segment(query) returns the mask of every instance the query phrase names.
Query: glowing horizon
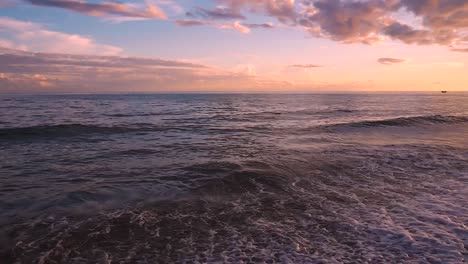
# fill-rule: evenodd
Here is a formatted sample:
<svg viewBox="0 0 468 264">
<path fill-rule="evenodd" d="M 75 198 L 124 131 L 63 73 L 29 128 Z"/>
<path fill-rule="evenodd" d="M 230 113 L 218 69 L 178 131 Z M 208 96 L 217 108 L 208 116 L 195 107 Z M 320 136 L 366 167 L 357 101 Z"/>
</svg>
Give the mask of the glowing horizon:
<svg viewBox="0 0 468 264">
<path fill-rule="evenodd" d="M 270 92 L 397 91 L 468 91 L 468 1 L 429 0 L 418 1 L 402 0 L 300 0 L 206 0 L 200 1 L 182 0 L 178 1 L 162 0 L 127 2 L 60 0 L 18 0 L 14 1 L 0 1 L 0 93 L 31 92 L 65 92 L 70 93 L 103 92 Z"/>
</svg>

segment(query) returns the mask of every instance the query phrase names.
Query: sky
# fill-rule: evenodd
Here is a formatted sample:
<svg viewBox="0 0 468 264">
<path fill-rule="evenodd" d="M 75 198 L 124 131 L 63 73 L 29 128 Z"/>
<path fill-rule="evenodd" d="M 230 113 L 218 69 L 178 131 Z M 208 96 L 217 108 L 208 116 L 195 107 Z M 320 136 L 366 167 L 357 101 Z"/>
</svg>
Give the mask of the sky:
<svg viewBox="0 0 468 264">
<path fill-rule="evenodd" d="M 49 92 L 81 93 L 96 92 L 255 92 L 416 91 L 468 91 L 468 0 L 178 0 L 129 0 L 115 1 L 83 0 L 0 0 L 0 93 Z"/>
</svg>

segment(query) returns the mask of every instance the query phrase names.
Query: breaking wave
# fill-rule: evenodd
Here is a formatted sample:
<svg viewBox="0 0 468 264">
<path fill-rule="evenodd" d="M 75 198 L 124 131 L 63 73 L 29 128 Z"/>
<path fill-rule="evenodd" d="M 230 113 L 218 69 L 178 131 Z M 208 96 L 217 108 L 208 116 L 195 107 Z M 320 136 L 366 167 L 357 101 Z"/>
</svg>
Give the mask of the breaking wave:
<svg viewBox="0 0 468 264">
<path fill-rule="evenodd" d="M 467 212 L 463 202 L 467 198 L 460 181 L 467 179 L 463 175 L 465 158 L 456 156 L 463 153 L 437 153 L 434 148 L 407 146 L 392 146 L 381 149 L 345 149 L 325 155 L 305 164 L 291 160 L 266 160 L 204 162 L 185 167 L 184 172 L 205 183 L 194 189 L 193 196 L 149 202 L 126 208 L 106 211 L 93 216 L 69 216 L 51 215 L 28 222 L 10 225 L 0 233 L 0 257 L 8 262 L 45 263 L 115 262 L 120 263 L 183 263 L 192 261 L 204 263 L 335 263 L 424 263 L 428 262 L 451 263 L 463 263 L 468 232 L 465 225 Z M 95 194 L 87 192 L 75 192 L 66 197 L 75 201 L 94 199 Z M 421 162 L 431 165 L 431 169 L 421 176 Z M 449 168 L 456 169 L 448 174 Z M 426 153 L 436 153 L 428 157 Z"/>
</svg>

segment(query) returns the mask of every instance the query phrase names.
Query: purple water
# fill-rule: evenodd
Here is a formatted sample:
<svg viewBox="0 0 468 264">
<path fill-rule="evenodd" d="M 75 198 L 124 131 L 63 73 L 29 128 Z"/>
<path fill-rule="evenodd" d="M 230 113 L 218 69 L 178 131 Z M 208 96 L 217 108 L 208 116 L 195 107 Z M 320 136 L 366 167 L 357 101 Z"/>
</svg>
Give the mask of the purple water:
<svg viewBox="0 0 468 264">
<path fill-rule="evenodd" d="M 2 263 L 331 263 L 460 263 L 468 260 L 468 94 L 461 93 L 433 94 L 177 94 L 1 96 L 0 101 L 0 257 Z"/>
</svg>

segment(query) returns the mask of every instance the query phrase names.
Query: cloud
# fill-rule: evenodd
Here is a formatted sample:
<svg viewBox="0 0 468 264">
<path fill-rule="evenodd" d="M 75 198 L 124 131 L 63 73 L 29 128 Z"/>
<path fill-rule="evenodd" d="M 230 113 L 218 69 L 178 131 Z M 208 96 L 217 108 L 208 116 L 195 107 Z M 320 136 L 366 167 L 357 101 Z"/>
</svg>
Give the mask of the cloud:
<svg viewBox="0 0 468 264">
<path fill-rule="evenodd" d="M 16 3 L 14 2 L 2 0 L 0 0 L 0 8 L 5 7 L 9 7 L 16 6 Z"/>
<path fill-rule="evenodd" d="M 27 47 L 23 45 L 21 46 L 19 46 L 11 41 L 3 39 L 0 39 L 0 47 L 9 48 L 14 48 L 23 49 L 23 50 L 27 49 Z"/>
<path fill-rule="evenodd" d="M 408 11 L 422 20 L 422 29 L 417 29 L 399 22 L 395 22 L 383 31 L 392 38 L 396 38 L 408 44 L 413 44 L 428 45 L 435 44 L 449 46 L 465 42 L 463 34 L 468 28 L 468 1 L 464 0 L 399 0 L 398 8 Z"/>
<path fill-rule="evenodd" d="M 289 26 L 300 27 L 315 37 L 324 38 L 344 43 L 354 43 L 373 44 L 387 40 L 393 40 L 400 41 L 406 44 L 427 45 L 441 45 L 450 47 L 457 51 L 468 44 L 468 39 L 466 35 L 468 31 L 468 2 L 464 0 L 304 0 L 300 1 L 288 0 L 213 0 L 218 5 L 212 8 L 200 7 L 186 14 L 198 23 L 185 23 L 186 26 L 205 25 L 211 24 L 203 21 L 225 19 L 248 20 L 247 13 L 272 17 Z M 245 22 L 240 24 L 247 28 L 274 28 L 269 24 L 253 24 Z M 401 13 L 412 16 L 412 20 L 401 19 Z M 407 22 L 409 21 L 422 21 L 421 24 Z M 238 26 L 237 31 L 243 31 Z M 221 28 L 227 28 L 229 24 Z"/>
<path fill-rule="evenodd" d="M 224 29 L 231 29 L 239 32 L 242 33 L 246 34 L 251 32 L 250 28 L 242 24 L 238 21 L 232 23 L 222 24 L 216 25 L 216 27 Z"/>
<path fill-rule="evenodd" d="M 394 39 L 400 40 L 407 44 L 417 44 L 424 45 L 433 44 L 437 42 L 433 37 L 430 31 L 426 30 L 416 30 L 409 26 L 398 22 L 395 22 L 388 26 L 383 29 L 384 34 Z"/>
<path fill-rule="evenodd" d="M 179 19 L 174 21 L 177 25 L 185 27 L 202 26 L 206 26 L 210 25 L 210 23 L 198 20 L 191 20 L 183 19 Z"/>
<path fill-rule="evenodd" d="M 415 15 L 423 18 L 423 24 L 427 27 L 433 30 L 451 30 L 468 27 L 468 1 L 464 0 L 400 0 L 400 6 L 411 12 Z"/>
<path fill-rule="evenodd" d="M 245 9 L 251 12 L 265 14 L 274 17 L 280 21 L 286 23 L 294 21 L 296 15 L 295 8 L 295 0 L 215 0 L 219 3 L 227 5 L 230 9 L 238 11 Z"/>
<path fill-rule="evenodd" d="M 239 64 L 241 65 L 236 65 L 233 70 L 238 73 L 244 74 L 248 76 L 256 76 L 256 69 L 255 65 L 251 64 Z"/>
<path fill-rule="evenodd" d="M 259 28 L 270 29 L 274 28 L 274 25 L 271 23 L 262 23 L 258 24 L 254 23 L 245 23 L 244 25 L 247 27 L 252 29 L 253 28 Z"/>
<path fill-rule="evenodd" d="M 234 9 L 227 7 L 223 7 L 219 6 L 212 9 L 208 9 L 200 7 L 196 7 L 195 11 L 185 13 L 188 17 L 197 18 L 209 19 L 216 20 L 220 20 L 241 19 L 246 19 L 246 17 L 241 14 L 240 14 L 239 10 Z"/>
<path fill-rule="evenodd" d="M 426 29 L 415 29 L 408 25 L 402 24 L 398 22 L 395 22 L 383 29 L 383 33 L 389 37 L 395 39 L 397 39 L 407 44 L 430 45 L 434 44 L 450 46 L 457 42 L 459 37 L 457 35 L 453 30 L 443 30 L 433 31 Z"/>
<path fill-rule="evenodd" d="M 266 0 L 268 1 L 264 1 L 265 8 L 268 14 L 274 17 L 283 22 L 286 22 L 290 20 L 294 20 L 296 15 L 295 10 L 295 1 L 293 0 Z"/>
<path fill-rule="evenodd" d="M 263 80 L 253 74 L 254 68 L 248 67 L 241 71 L 227 71 L 195 63 L 183 61 L 148 58 L 140 58 L 128 57 L 40 53 L 29 52 L 12 49 L 0 48 L 0 92 L 90 92 L 131 91 L 170 91 L 197 90 L 201 91 L 232 90 L 246 89 L 244 87 L 261 88 L 272 88 L 282 84 Z"/>
<path fill-rule="evenodd" d="M 25 1 L 38 6 L 54 7 L 66 9 L 83 14 L 91 16 L 106 17 L 114 17 L 112 16 L 145 19 L 166 19 L 167 17 L 165 13 L 160 8 L 153 4 L 147 3 L 144 9 L 135 9 L 133 5 L 116 2 L 101 2 L 97 3 L 78 0 L 25 0 Z"/>
<path fill-rule="evenodd" d="M 290 67 L 297 68 L 302 68 L 306 69 L 317 68 L 323 67 L 322 65 L 310 64 L 297 64 L 293 65 L 290 65 Z"/>
<path fill-rule="evenodd" d="M 165 7 L 169 12 L 176 15 L 181 14 L 185 11 L 184 10 L 179 4 L 174 2 L 170 0 L 153 0 L 153 2 L 157 4 L 157 6 Z"/>
<path fill-rule="evenodd" d="M 265 29 L 269 29 L 274 28 L 273 24 L 269 23 L 265 23 L 259 24 L 251 23 L 243 24 L 238 21 L 231 23 L 215 23 L 210 21 L 206 21 L 185 19 L 180 20 L 174 20 L 174 24 L 175 23 L 180 26 L 186 27 L 205 26 L 217 28 L 234 30 L 245 34 L 250 33 L 252 29 L 261 28 Z"/>
<path fill-rule="evenodd" d="M 468 53 L 468 48 L 454 48 L 450 50 L 453 50 L 451 51 L 459 52 L 463 52 Z"/>
<path fill-rule="evenodd" d="M 4 47 L 15 47 L 27 50 L 31 50 L 47 52 L 62 52 L 88 54 L 115 55 L 119 53 L 123 50 L 114 46 L 97 43 L 91 38 L 75 34 L 69 34 L 55 31 L 47 30 L 40 24 L 4 17 L 0 17 L 0 33 L 8 34 L 11 39 L 7 40 L 3 40 Z"/>
<path fill-rule="evenodd" d="M 381 37 L 378 33 L 385 25 L 390 18 L 387 16 L 387 10 L 389 7 L 388 1 L 373 0 L 369 1 L 349 1 L 333 0 L 327 1 L 322 0 L 315 1 L 305 6 L 298 20 L 299 24 L 305 27 L 308 31 L 313 32 L 315 36 L 323 37 L 342 42 L 349 43 L 354 43 L 358 42 L 367 44 L 371 44 L 380 41 Z"/>
<path fill-rule="evenodd" d="M 393 58 L 379 58 L 377 61 L 381 64 L 386 65 L 390 65 L 398 63 L 402 63 L 406 61 L 405 59 Z"/>
<path fill-rule="evenodd" d="M 120 68 L 125 67 L 129 68 L 134 67 L 172 67 L 195 68 L 203 68 L 207 66 L 186 62 L 169 60 L 146 58 L 130 57 L 108 56 L 86 55 L 80 55 L 68 54 L 65 56 L 62 54 L 23 52 L 18 52 L 13 49 L 0 48 L 0 59 L 4 65 L 12 66 L 17 65 L 25 66 L 48 65 L 73 66 L 86 67 L 115 68 Z M 8 69 L 3 68 L 2 72 L 7 72 Z"/>
<path fill-rule="evenodd" d="M 192 11 L 186 13 L 186 16 L 192 19 L 203 20 L 246 20 L 247 18 L 242 12 L 247 12 L 264 15 L 275 17 L 275 18 L 284 23 L 293 23 L 295 18 L 295 5 L 294 0 L 215 0 L 219 5 L 212 8 L 197 7 Z M 274 27 L 269 23 L 250 23 L 250 28 L 259 28 L 257 27 L 270 28 Z"/>
<path fill-rule="evenodd" d="M 460 51 L 468 42 L 466 35 L 468 28 L 468 2 L 464 0 L 303 0 L 299 1 L 291 0 L 212 0 L 216 4 L 211 7 L 199 6 L 186 13 L 187 19 L 180 19 L 173 21 L 180 26 L 207 26 L 235 30 L 242 33 L 247 33 L 254 28 L 275 28 L 271 23 L 249 23 L 247 14 L 251 14 L 271 17 L 286 25 L 299 27 L 316 37 L 325 38 L 344 43 L 357 43 L 372 44 L 389 39 L 400 41 L 407 44 L 428 45 L 442 45 L 451 47 L 455 51 Z M 23 0 L 35 5 L 62 8 L 92 16 L 98 16 L 113 22 L 148 19 L 164 19 L 168 17 L 158 6 L 162 6 L 176 14 L 183 12 L 180 6 L 169 0 L 153 0 L 157 5 L 149 3 L 145 5 L 124 3 L 110 1 L 106 2 L 88 2 L 84 0 Z M 406 12 L 422 23 L 421 25 L 412 24 L 399 18 L 400 12 Z M 217 20 L 235 20 L 231 23 L 218 23 Z"/>
<path fill-rule="evenodd" d="M 303 2 L 297 16 L 297 23 L 313 35 L 317 37 L 326 38 L 345 43 L 356 43 L 373 44 L 388 38 L 401 41 L 407 44 L 428 45 L 440 45 L 451 46 L 467 42 L 463 35 L 468 29 L 468 2 L 464 0 L 361 0 L 311 0 Z M 422 25 L 412 25 L 398 19 L 395 14 L 402 11 L 407 12 L 422 21 Z"/>
<path fill-rule="evenodd" d="M 0 73 L 0 93 L 4 92 L 5 93 L 12 93 L 21 91 L 27 87 L 36 87 L 40 89 L 48 88 L 55 86 L 44 76 L 36 74 L 30 75 L 15 75 Z"/>
</svg>

